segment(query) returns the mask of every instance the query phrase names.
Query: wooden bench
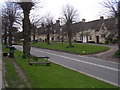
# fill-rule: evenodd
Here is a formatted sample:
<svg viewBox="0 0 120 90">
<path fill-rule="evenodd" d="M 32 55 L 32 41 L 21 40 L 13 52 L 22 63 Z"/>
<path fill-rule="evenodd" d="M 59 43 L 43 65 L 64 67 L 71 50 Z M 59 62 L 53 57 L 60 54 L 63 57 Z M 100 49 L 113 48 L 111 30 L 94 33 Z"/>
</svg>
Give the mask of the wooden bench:
<svg viewBox="0 0 120 90">
<path fill-rule="evenodd" d="M 37 62 L 29 62 L 29 65 L 37 64 L 35 65 L 40 64 L 46 64 L 44 65 L 48 66 L 52 63 L 48 62 L 49 57 L 45 56 L 47 57 L 29 57 L 35 60 Z M 45 62 L 38 62 L 38 58 L 39 60 L 41 58 L 43 58 L 47 61 Z"/>
<path fill-rule="evenodd" d="M 46 64 L 46 66 L 48 66 L 52 63 L 48 62 L 29 62 L 29 65 L 37 64 L 35 65 L 40 64 Z"/>
</svg>

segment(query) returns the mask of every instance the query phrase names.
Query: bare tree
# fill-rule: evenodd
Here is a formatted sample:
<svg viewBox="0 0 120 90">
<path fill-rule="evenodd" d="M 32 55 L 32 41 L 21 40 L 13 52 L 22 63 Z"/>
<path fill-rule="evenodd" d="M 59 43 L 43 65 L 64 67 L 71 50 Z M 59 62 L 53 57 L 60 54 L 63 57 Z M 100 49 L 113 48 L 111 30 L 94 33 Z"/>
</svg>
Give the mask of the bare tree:
<svg viewBox="0 0 120 90">
<path fill-rule="evenodd" d="M 41 23 L 42 18 L 39 17 L 41 16 L 37 16 L 33 15 L 31 21 L 31 33 L 33 36 L 33 42 L 36 42 L 36 38 L 37 30 L 37 25 L 38 27 L 40 22 Z M 35 18 L 36 17 L 38 18 Z"/>
<path fill-rule="evenodd" d="M 105 1 L 101 3 L 100 3 L 104 8 L 108 10 L 109 11 L 104 13 L 108 13 L 108 16 L 113 17 L 117 17 L 118 11 L 117 9 L 118 5 L 118 0 L 107 0 Z"/>
<path fill-rule="evenodd" d="M 5 20 L 3 21 L 4 24 L 5 24 L 5 30 L 7 30 L 8 25 L 9 26 L 9 30 L 8 31 L 9 32 L 9 46 L 11 46 L 12 45 L 12 36 L 14 36 L 12 35 L 12 31 L 13 29 L 12 28 L 13 28 L 13 25 L 14 23 L 22 24 L 20 23 L 20 14 L 19 15 L 17 14 L 17 10 L 19 10 L 20 7 L 19 7 L 19 5 L 17 5 L 16 3 L 13 3 L 13 2 L 5 2 L 5 6 L 2 7 L 2 18 L 3 18 L 3 20 Z M 6 36 L 5 36 L 5 43 L 6 43 L 6 40 L 7 39 Z M 5 31 L 5 35 L 7 31 Z M 6 21 L 4 22 L 4 21 Z"/>
<path fill-rule="evenodd" d="M 7 35 L 9 23 L 8 21 L 8 17 L 2 16 L 2 31 L 3 35 L 2 36 L 2 41 L 4 38 L 4 44 L 7 45 Z"/>
<path fill-rule="evenodd" d="M 52 30 L 53 20 L 53 16 L 52 16 L 49 14 L 47 14 L 44 18 L 42 24 L 45 25 L 43 26 L 47 28 L 46 29 L 47 41 L 48 46 L 50 43 L 50 31 Z"/>
<path fill-rule="evenodd" d="M 31 25 L 29 17 L 30 11 L 34 5 L 34 3 L 32 2 L 19 2 L 18 4 L 20 5 L 23 10 L 24 17 L 23 22 L 23 35 L 24 39 L 23 44 L 23 56 L 25 57 L 29 57 L 30 55 L 31 45 L 30 47 L 31 35 Z"/>
<path fill-rule="evenodd" d="M 111 16 L 118 19 L 118 44 L 119 50 L 118 50 L 120 53 L 120 1 L 118 0 L 107 0 L 107 1 L 102 3 L 103 6 L 108 9 Z"/>
<path fill-rule="evenodd" d="M 71 42 L 72 38 L 72 27 L 71 27 L 73 22 L 75 22 L 78 15 L 76 8 L 75 10 L 74 7 L 68 4 L 69 5 L 66 5 L 63 9 L 63 16 L 66 26 L 68 34 L 69 44 L 68 48 L 69 47 L 75 47 L 73 46 L 72 45 L 72 40 Z"/>
</svg>

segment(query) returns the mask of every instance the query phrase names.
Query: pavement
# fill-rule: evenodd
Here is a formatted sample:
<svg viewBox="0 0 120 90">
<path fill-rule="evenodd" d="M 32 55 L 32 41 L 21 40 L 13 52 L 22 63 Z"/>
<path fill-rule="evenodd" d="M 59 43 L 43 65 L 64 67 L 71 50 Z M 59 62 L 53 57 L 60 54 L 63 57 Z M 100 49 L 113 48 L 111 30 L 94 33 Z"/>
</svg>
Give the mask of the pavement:
<svg viewBox="0 0 120 90">
<path fill-rule="evenodd" d="M 118 49 L 118 45 L 110 45 L 96 44 L 90 44 L 92 45 L 105 46 L 110 48 L 111 49 L 105 52 L 102 52 L 97 54 L 87 55 L 88 57 L 92 57 L 101 59 L 106 61 L 110 61 L 119 63 L 119 62 L 118 58 L 113 57 L 113 55 Z"/>
<path fill-rule="evenodd" d="M 37 56 L 48 56 L 50 57 L 50 61 L 51 61 L 58 64 L 68 68 L 79 72 L 87 75 L 94 78 L 101 80 L 110 84 L 118 86 L 120 85 L 120 81 L 119 80 L 118 75 L 120 72 L 118 65 L 118 63 L 109 61 L 107 61 L 93 57 L 85 56 L 76 55 L 60 52 L 51 50 L 36 48 L 32 47 L 31 50 L 31 54 Z M 15 45 L 16 49 L 23 51 L 22 50 L 22 46 L 19 46 Z"/>
</svg>

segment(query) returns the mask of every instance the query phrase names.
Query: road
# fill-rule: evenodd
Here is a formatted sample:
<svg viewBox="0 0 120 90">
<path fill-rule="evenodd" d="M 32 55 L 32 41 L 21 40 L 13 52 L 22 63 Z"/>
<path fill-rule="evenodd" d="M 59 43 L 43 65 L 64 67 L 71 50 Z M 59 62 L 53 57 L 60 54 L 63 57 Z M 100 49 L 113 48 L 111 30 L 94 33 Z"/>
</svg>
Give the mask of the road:
<svg viewBox="0 0 120 90">
<path fill-rule="evenodd" d="M 79 72 L 87 75 L 92 77 L 103 81 L 113 85 L 119 86 L 120 82 L 118 77 L 118 75 L 120 72 L 118 65 L 118 63 L 108 61 L 104 61 L 100 59 L 96 60 L 96 58 L 91 57 L 87 57 L 78 55 L 74 55 L 66 53 L 55 51 L 44 49 L 36 48 L 32 47 L 31 50 L 31 54 L 37 56 L 48 56 L 50 57 L 50 61 L 54 62 L 63 66 Z M 22 51 L 22 46 L 19 46 L 15 45 L 14 47 L 17 49 Z"/>
</svg>

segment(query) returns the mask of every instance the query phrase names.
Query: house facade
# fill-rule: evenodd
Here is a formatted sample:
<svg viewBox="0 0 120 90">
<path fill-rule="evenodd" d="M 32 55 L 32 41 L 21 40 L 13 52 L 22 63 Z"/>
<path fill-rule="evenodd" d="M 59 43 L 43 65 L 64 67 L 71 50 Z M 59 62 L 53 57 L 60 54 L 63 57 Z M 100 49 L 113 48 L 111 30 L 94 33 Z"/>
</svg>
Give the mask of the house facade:
<svg viewBox="0 0 120 90">
<path fill-rule="evenodd" d="M 75 26 L 75 27 L 79 27 L 78 33 L 76 33 L 75 37 L 75 41 L 85 43 L 105 43 L 105 41 L 111 38 L 112 39 L 117 38 L 117 20 L 115 18 L 105 19 L 103 18 L 105 17 L 100 17 L 100 18 L 99 20 L 95 20 L 90 22 L 85 22 L 85 20 L 84 20 L 80 23 Z M 81 24 L 81 29 L 80 27 Z M 77 26 L 78 25 L 80 26 Z"/>
<path fill-rule="evenodd" d="M 75 42 L 73 41 L 84 43 L 105 43 L 105 41 L 111 38 L 114 39 L 112 38 L 117 38 L 117 22 L 116 18 L 103 19 L 105 18 L 101 16 L 100 19 L 88 22 L 85 22 L 85 19 L 82 19 L 82 21 L 77 23 L 72 24 L 72 41 Z M 49 35 L 50 33 L 49 37 L 50 35 L 50 41 L 58 41 L 58 42 L 62 41 L 66 42 L 68 41 L 67 28 L 64 27 L 66 26 L 60 26 L 60 21 L 58 20 L 57 19 L 55 24 L 53 24 L 53 25 L 49 32 L 50 32 Z M 40 27 L 37 31 L 37 32 L 36 36 L 39 41 L 46 41 L 46 36 L 47 38 L 46 34 L 47 29 L 44 27 Z"/>
</svg>

